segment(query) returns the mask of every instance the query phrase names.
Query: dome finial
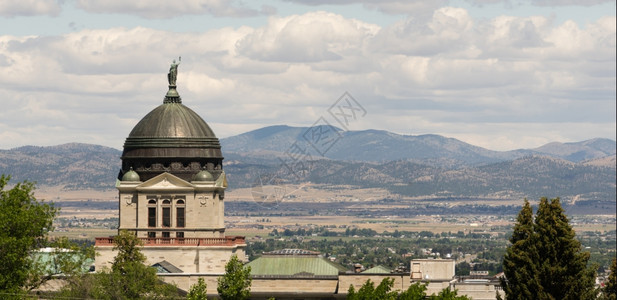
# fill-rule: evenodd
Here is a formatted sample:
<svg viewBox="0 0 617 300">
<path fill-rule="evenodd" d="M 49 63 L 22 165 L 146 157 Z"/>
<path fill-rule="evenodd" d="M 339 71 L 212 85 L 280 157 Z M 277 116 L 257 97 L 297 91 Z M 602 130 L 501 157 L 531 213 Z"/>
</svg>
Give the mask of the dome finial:
<svg viewBox="0 0 617 300">
<path fill-rule="evenodd" d="M 164 103 L 181 103 L 181 99 L 176 89 L 176 83 L 178 71 L 178 67 L 181 62 L 181 57 L 179 57 L 178 62 L 174 59 L 171 65 L 169 70 L 168 77 L 169 89 L 164 99 Z"/>
</svg>

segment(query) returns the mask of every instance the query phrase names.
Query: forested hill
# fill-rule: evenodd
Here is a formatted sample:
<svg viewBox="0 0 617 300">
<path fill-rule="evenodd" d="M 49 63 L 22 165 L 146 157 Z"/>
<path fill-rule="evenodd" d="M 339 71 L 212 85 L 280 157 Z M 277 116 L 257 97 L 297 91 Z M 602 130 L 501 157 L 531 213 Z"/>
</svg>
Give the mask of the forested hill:
<svg viewBox="0 0 617 300">
<path fill-rule="evenodd" d="M 62 186 L 66 189 L 72 190 L 87 189 L 110 189 L 114 187 L 116 178 L 121 165 L 120 157 L 122 152 L 116 149 L 97 145 L 74 143 L 46 147 L 32 146 L 27 146 L 6 150 L 0 150 L 0 173 L 10 175 L 12 184 L 26 180 L 35 182 L 39 185 L 56 186 Z"/>
<path fill-rule="evenodd" d="M 255 183 L 255 178 L 261 175 L 276 174 L 277 179 L 284 183 L 312 182 L 318 184 L 326 184 L 349 185 L 363 187 L 382 187 L 395 194 L 418 197 L 474 197 L 504 199 L 520 199 L 525 198 L 536 199 L 542 196 L 554 197 L 559 196 L 567 200 L 615 202 L 616 196 L 616 179 L 615 156 L 577 163 L 545 156 L 528 156 L 512 160 L 484 165 L 449 169 L 425 165 L 403 160 L 380 163 L 321 160 L 311 162 L 306 165 L 310 170 L 299 179 L 288 174 L 286 166 L 279 164 L 268 164 L 246 163 L 240 158 L 233 160 L 225 166 L 231 188 L 248 187 Z"/>
<path fill-rule="evenodd" d="M 342 184 L 360 187 L 383 187 L 395 194 L 411 196 L 523 198 L 536 198 L 540 196 L 558 196 L 576 200 L 615 201 L 616 178 L 615 141 L 596 139 L 575 143 L 553 143 L 537 148 L 503 152 L 493 151 L 470 145 L 460 141 L 435 135 L 417 136 L 402 136 L 382 131 L 369 130 L 358 132 L 341 132 L 341 137 L 323 156 L 314 153 L 301 159 L 311 158 L 310 169 L 299 178 L 281 175 L 282 182 L 310 182 L 324 184 Z M 113 189 L 120 164 L 121 151 L 103 146 L 74 143 L 48 147 L 27 146 L 0 151 L 0 173 L 12 175 L 12 182 L 31 180 L 40 185 L 61 186 L 67 189 Z M 302 135 L 307 128 L 279 126 L 265 128 L 222 140 L 226 171 L 232 189 L 251 186 L 261 174 L 281 172 L 281 158 L 285 158 L 291 145 L 306 142 Z"/>
</svg>

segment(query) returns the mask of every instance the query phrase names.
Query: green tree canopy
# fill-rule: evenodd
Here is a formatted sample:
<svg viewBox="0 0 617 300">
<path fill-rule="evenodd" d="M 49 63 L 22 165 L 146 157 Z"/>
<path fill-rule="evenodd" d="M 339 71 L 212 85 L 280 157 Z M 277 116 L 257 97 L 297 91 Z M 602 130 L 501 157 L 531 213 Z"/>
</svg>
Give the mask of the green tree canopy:
<svg viewBox="0 0 617 300">
<path fill-rule="evenodd" d="M 252 281 L 250 275 L 251 267 L 245 267 L 235 254 L 233 255 L 225 266 L 225 274 L 217 279 L 218 283 L 217 290 L 221 299 L 226 300 L 238 300 L 247 299 L 250 295 L 250 289 Z"/>
<path fill-rule="evenodd" d="M 604 288 L 602 288 L 602 298 L 608 300 L 617 300 L 617 273 L 616 275 L 617 269 L 617 258 L 613 258 L 610 269 L 610 273 L 606 282 Z"/>
<path fill-rule="evenodd" d="M 133 233 L 123 230 L 114 238 L 114 250 L 119 251 L 114 259 L 111 269 L 106 269 L 94 274 L 76 274 L 61 291 L 61 297 L 79 298 L 110 299 L 166 299 L 178 296 L 178 291 L 175 285 L 167 284 L 159 280 L 155 268 L 144 265 L 146 258 L 140 251 L 141 242 Z"/>
<path fill-rule="evenodd" d="M 422 300 L 426 299 L 437 300 L 471 300 L 466 296 L 460 296 L 457 294 L 457 290 L 452 290 L 448 287 L 440 291 L 437 295 L 433 294 L 427 298 L 426 292 L 428 283 L 416 282 L 410 285 L 407 290 L 401 292 L 391 291 L 394 284 L 394 279 L 387 277 L 385 277 L 376 288 L 373 282 L 369 279 L 356 291 L 352 284 L 349 288 L 347 296 L 347 300 L 374 300 L 378 299 L 393 300 Z"/>
<path fill-rule="evenodd" d="M 393 300 L 397 299 L 398 293 L 390 290 L 393 288 L 394 279 L 388 277 L 383 279 L 377 287 L 375 287 L 373 282 L 369 279 L 363 284 L 357 292 L 356 292 L 354 287 L 351 284 L 348 290 L 347 299 L 352 300 L 369 300 L 376 299 Z"/>
<path fill-rule="evenodd" d="M 114 237 L 114 248 L 118 253 L 113 262 L 112 267 L 110 272 L 101 272 L 98 276 L 98 289 L 95 290 L 95 298 L 108 299 L 130 299 L 159 298 L 171 297 L 177 295 L 177 288 L 173 285 L 160 282 L 156 274 L 156 269 L 145 265 L 146 258 L 140 250 L 141 242 L 132 232 L 121 230 L 118 235 Z"/>
<path fill-rule="evenodd" d="M 32 251 L 45 245 L 48 232 L 52 229 L 52 223 L 57 211 L 53 204 L 45 203 L 36 199 L 33 194 L 35 188 L 33 183 L 25 181 L 17 184 L 9 190 L 5 190 L 11 176 L 0 175 L 0 293 L 4 294 L 1 298 L 6 298 L 11 294 L 18 294 L 37 287 L 40 282 L 40 268 L 36 268 L 31 255 Z"/>
<path fill-rule="evenodd" d="M 534 221 L 532 209 L 527 200 L 517 218 L 512 237 L 509 241 L 513 244 L 507 249 L 503 263 L 505 278 L 502 283 L 507 299 L 595 299 L 596 293 L 594 286 L 595 274 L 595 267 L 588 267 L 589 253 L 582 251 L 580 242 L 575 239 L 575 233 L 571 226 L 558 198 L 550 200 L 542 197 Z"/>
<path fill-rule="evenodd" d="M 191 285 L 189 292 L 187 295 L 187 299 L 190 300 L 206 300 L 207 298 L 207 285 L 204 280 L 203 278 L 199 278 L 197 283 L 193 285 Z"/>
</svg>

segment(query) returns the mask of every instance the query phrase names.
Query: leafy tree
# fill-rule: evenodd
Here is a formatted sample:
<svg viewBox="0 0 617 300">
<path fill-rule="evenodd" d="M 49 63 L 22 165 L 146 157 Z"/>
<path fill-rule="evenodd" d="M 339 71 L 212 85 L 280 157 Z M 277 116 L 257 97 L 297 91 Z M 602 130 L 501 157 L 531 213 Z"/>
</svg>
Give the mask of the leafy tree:
<svg viewBox="0 0 617 300">
<path fill-rule="evenodd" d="M 88 274 L 89 268 L 89 264 L 95 257 L 94 247 L 90 246 L 80 246 L 64 237 L 62 237 L 50 243 L 54 250 L 51 254 L 52 258 L 50 262 L 36 262 L 45 268 L 44 276 L 39 277 L 42 282 L 51 279 L 53 275 L 60 274 L 66 275 L 63 278 L 66 283 L 60 292 L 60 295 L 65 297 L 86 298 L 89 294 L 82 292 L 90 290 L 92 283 L 84 278 Z"/>
<path fill-rule="evenodd" d="M 372 300 L 376 299 L 397 300 L 423 300 L 427 298 L 426 292 L 428 283 L 417 282 L 409 286 L 408 289 L 400 293 L 396 291 L 391 291 L 395 280 L 386 276 L 376 288 L 373 283 L 369 278 L 357 292 L 351 284 L 348 290 L 347 299 L 350 300 Z M 456 290 L 453 291 L 448 287 L 439 292 L 437 295 L 433 294 L 428 299 L 435 300 L 471 300 L 466 296 L 458 296 Z"/>
<path fill-rule="evenodd" d="M 407 290 L 400 293 L 397 299 L 402 300 L 424 300 L 426 297 L 427 283 L 423 283 L 417 282 L 409 286 Z"/>
<path fill-rule="evenodd" d="M 610 269 L 610 273 L 606 282 L 604 288 L 602 288 L 602 299 L 610 300 L 614 300 L 617 299 L 617 278 L 616 274 L 617 270 L 617 258 L 613 258 L 611 266 Z"/>
<path fill-rule="evenodd" d="M 520 212 L 510 241 L 512 245 L 508 248 L 504 260 L 504 271 L 506 279 L 501 282 L 508 299 L 595 299 L 596 293 L 594 288 L 595 272 L 595 267 L 586 267 L 590 256 L 588 252 L 582 252 L 580 242 L 575 239 L 575 234 L 562 208 L 558 198 L 550 200 L 541 198 L 534 222 L 531 207 L 527 201 Z"/>
<path fill-rule="evenodd" d="M 463 262 L 456 264 L 456 269 L 455 267 L 457 277 L 458 276 L 462 276 L 469 275 L 471 270 L 471 266 L 467 261 L 463 261 Z"/>
<path fill-rule="evenodd" d="M 207 285 L 204 280 L 203 278 L 199 278 L 197 283 L 193 285 L 191 285 L 187 298 L 189 300 L 206 300 L 207 298 Z"/>
<path fill-rule="evenodd" d="M 233 255 L 229 261 L 225 266 L 225 274 L 217 279 L 218 284 L 217 290 L 221 299 L 226 300 L 228 299 L 233 300 L 238 300 L 247 299 L 250 295 L 250 289 L 252 280 L 250 277 L 251 268 L 243 266 L 242 262 L 238 259 L 236 255 Z"/>
<path fill-rule="evenodd" d="M 438 295 L 432 295 L 427 299 L 434 300 L 470 300 L 472 299 L 466 296 L 458 296 L 457 294 L 457 290 L 452 291 L 449 286 L 439 292 Z"/>
<path fill-rule="evenodd" d="M 364 300 L 379 299 L 392 300 L 397 299 L 398 293 L 390 290 L 393 288 L 394 279 L 388 277 L 383 279 L 379 285 L 375 289 L 374 283 L 369 279 L 364 283 L 360 289 L 356 292 L 354 287 L 351 284 L 348 290 L 347 299 L 354 300 Z"/>
<path fill-rule="evenodd" d="M 140 299 L 149 298 L 153 299 L 162 298 L 169 298 L 177 295 L 177 290 L 176 286 L 164 283 L 159 280 L 156 274 L 156 269 L 145 265 L 146 258 L 139 249 L 141 242 L 134 234 L 123 230 L 114 239 L 114 249 L 119 251 L 113 262 L 111 270 L 107 270 L 95 275 L 95 287 L 92 293 L 93 297 L 99 299 Z"/>
<path fill-rule="evenodd" d="M 37 267 L 30 254 L 34 250 L 44 245 L 48 233 L 52 228 L 52 223 L 57 211 L 53 205 L 39 201 L 34 197 L 33 192 L 35 188 L 33 183 L 25 181 L 17 184 L 10 190 L 5 190 L 11 176 L 0 175 L 0 291 L 6 299 L 9 295 L 20 294 L 38 287 L 41 283 L 40 279 L 42 268 Z"/>
</svg>

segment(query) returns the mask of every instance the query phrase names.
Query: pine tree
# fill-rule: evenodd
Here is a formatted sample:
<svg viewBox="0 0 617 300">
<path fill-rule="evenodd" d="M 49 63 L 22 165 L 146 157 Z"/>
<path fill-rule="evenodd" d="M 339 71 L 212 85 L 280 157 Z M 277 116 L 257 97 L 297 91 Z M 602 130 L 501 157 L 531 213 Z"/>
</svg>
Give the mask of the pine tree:
<svg viewBox="0 0 617 300">
<path fill-rule="evenodd" d="M 594 287 L 595 267 L 586 267 L 590 256 L 588 252 L 582 252 L 580 243 L 575 237 L 575 233 L 570 225 L 558 198 L 550 200 L 542 198 L 534 221 L 532 223 L 532 210 L 527 200 L 518 216 L 513 235 L 510 240 L 512 244 L 507 250 L 504 260 L 504 272 L 506 279 L 502 283 L 507 299 L 595 299 L 596 291 Z"/>
<path fill-rule="evenodd" d="M 602 288 L 602 298 L 600 299 L 612 300 L 616 300 L 617 298 L 617 258 L 613 258 L 611 266 L 610 269 L 610 273 L 606 282 L 604 288 Z"/>
<path fill-rule="evenodd" d="M 549 299 L 595 299 L 596 295 L 594 286 L 595 282 L 595 269 L 586 267 L 590 257 L 590 252 L 582 252 L 580 243 L 575 237 L 575 232 L 569 224 L 569 221 L 561 206 L 559 198 L 553 199 L 549 202 L 546 198 L 542 198 L 539 206 L 534 225 L 535 231 L 538 237 L 538 250 L 542 261 L 539 265 L 540 281 L 544 289 L 544 295 Z"/>
<path fill-rule="evenodd" d="M 526 198 L 524 204 L 517 218 L 510 241 L 512 245 L 508 248 L 504 257 L 503 264 L 504 273 L 507 281 L 502 278 L 501 284 L 506 294 L 506 299 L 533 299 L 542 290 L 537 277 L 537 267 L 534 262 L 538 260 L 538 254 L 535 245 L 535 238 L 533 223 L 533 212 L 529 203 Z"/>
</svg>

